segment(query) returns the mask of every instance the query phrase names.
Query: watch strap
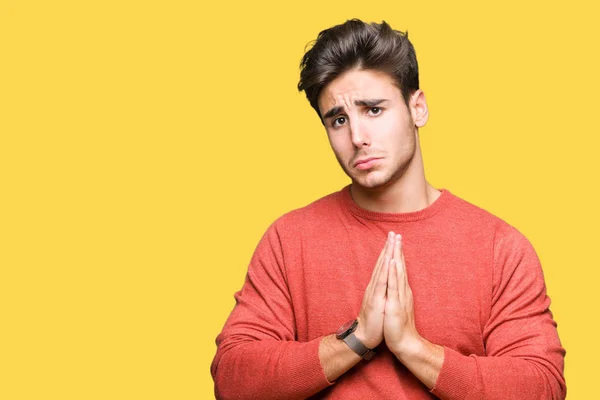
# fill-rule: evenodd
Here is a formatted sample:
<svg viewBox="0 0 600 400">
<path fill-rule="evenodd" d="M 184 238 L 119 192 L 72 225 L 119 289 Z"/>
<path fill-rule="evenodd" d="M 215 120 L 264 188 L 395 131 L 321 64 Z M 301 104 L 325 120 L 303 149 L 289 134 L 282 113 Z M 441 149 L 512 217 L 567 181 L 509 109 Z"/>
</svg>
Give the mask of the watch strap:
<svg viewBox="0 0 600 400">
<path fill-rule="evenodd" d="M 362 358 L 367 361 L 371 359 L 375 354 L 374 350 L 369 349 L 357 338 L 353 332 L 352 332 L 343 339 L 344 342 L 357 354 Z"/>
</svg>

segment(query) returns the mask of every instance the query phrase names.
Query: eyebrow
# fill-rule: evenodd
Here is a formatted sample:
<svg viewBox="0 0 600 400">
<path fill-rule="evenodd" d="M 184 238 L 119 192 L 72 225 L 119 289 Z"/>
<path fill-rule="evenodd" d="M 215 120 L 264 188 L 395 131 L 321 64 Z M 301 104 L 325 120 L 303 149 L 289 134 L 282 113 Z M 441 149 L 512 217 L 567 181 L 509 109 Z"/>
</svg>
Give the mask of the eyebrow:
<svg viewBox="0 0 600 400">
<path fill-rule="evenodd" d="M 354 104 L 358 106 L 374 107 L 388 100 L 386 99 L 363 99 L 361 100 L 354 100 Z M 329 118 L 341 112 L 345 108 L 342 106 L 335 106 L 324 114 L 323 119 Z"/>
</svg>

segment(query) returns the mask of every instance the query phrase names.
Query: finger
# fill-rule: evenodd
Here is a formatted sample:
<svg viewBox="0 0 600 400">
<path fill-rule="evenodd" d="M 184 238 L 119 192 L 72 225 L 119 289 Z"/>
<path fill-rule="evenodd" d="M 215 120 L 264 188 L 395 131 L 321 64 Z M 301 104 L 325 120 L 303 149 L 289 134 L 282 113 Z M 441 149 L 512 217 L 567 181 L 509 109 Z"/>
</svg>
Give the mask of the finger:
<svg viewBox="0 0 600 400">
<path fill-rule="evenodd" d="M 378 270 L 380 267 L 387 250 L 390 245 L 391 241 L 391 234 L 388 234 L 388 236 L 385 243 L 383 248 L 378 258 L 374 269 L 372 275 L 371 280 L 372 280 L 377 276 Z"/>
<path fill-rule="evenodd" d="M 380 268 L 381 270 L 378 277 L 377 281 L 385 280 L 387 282 L 388 275 L 387 271 L 389 267 L 389 262 L 393 256 L 393 247 L 395 234 L 392 230 L 388 234 L 388 241 L 386 242 L 386 246 L 384 250 L 384 260 L 387 259 L 386 261 L 382 261 Z M 385 268 L 385 271 L 382 270 Z"/>
<path fill-rule="evenodd" d="M 394 239 L 393 246 L 393 257 L 395 261 L 398 265 L 400 265 L 402 261 L 401 242 L 402 237 L 400 234 L 396 234 Z"/>
<path fill-rule="evenodd" d="M 390 243 L 386 250 L 386 255 L 391 259 L 393 256 L 393 250 L 394 250 L 393 246 L 396 235 L 393 231 L 391 231 L 388 236 L 390 239 Z"/>
<path fill-rule="evenodd" d="M 397 300 L 398 298 L 397 272 L 396 260 L 392 259 L 390 262 L 389 269 L 387 287 L 387 294 L 388 300 Z"/>
<path fill-rule="evenodd" d="M 388 240 L 386 241 L 386 245 L 383 251 L 383 259 L 388 261 L 382 261 L 380 266 L 380 270 L 376 279 L 376 283 L 384 279 L 387 281 L 387 269 L 389 266 L 389 262 L 392 258 L 393 254 L 393 243 L 395 235 L 392 231 L 388 233 Z M 381 271 L 385 266 L 386 269 L 385 274 L 382 276 L 383 271 Z"/>
<path fill-rule="evenodd" d="M 402 248 L 402 236 L 397 234 L 394 243 L 394 257 L 396 269 L 397 282 L 397 286 L 400 293 L 404 293 L 406 285 L 406 277 L 404 260 Z"/>
<path fill-rule="evenodd" d="M 381 252 L 378 261 L 380 269 L 383 264 L 383 260 L 385 256 L 389 254 L 389 250 L 393 243 L 393 241 L 392 243 L 393 237 L 392 232 L 389 232 L 384 246 Z"/>
<path fill-rule="evenodd" d="M 406 267 L 405 256 L 404 258 L 403 243 L 401 239 L 400 244 L 400 257 L 401 263 L 397 266 L 399 267 L 398 271 L 399 283 L 399 290 L 403 290 L 405 296 L 409 296 L 410 288 L 408 281 L 408 277 Z"/>
<path fill-rule="evenodd" d="M 381 269 L 379 275 L 373 294 L 374 297 L 385 297 L 388 283 L 388 274 L 390 258 L 386 256 L 384 257 L 384 261 Z"/>
<path fill-rule="evenodd" d="M 384 262 L 384 258 L 392 245 L 392 240 L 391 242 L 392 236 L 390 232 L 386 241 L 384 247 L 381 252 L 372 273 L 371 279 L 366 289 L 372 294 L 375 285 L 379 278 L 380 271 Z"/>
<path fill-rule="evenodd" d="M 405 295 L 405 296 L 408 300 L 408 297 L 412 296 L 412 292 L 409 284 L 405 261 L 404 262 L 404 257 L 402 257 L 402 263 L 401 265 L 403 288 Z"/>
</svg>

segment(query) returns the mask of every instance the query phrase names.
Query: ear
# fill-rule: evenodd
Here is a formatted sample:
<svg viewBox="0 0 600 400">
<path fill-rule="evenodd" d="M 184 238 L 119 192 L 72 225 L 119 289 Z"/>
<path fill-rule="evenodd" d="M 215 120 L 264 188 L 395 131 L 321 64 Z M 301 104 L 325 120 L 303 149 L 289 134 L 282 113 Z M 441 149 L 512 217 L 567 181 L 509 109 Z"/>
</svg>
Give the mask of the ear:
<svg viewBox="0 0 600 400">
<path fill-rule="evenodd" d="M 424 126 L 428 120 L 428 108 L 426 99 L 423 91 L 419 89 L 412 94 L 409 101 L 409 107 L 415 126 L 419 128 Z"/>
</svg>

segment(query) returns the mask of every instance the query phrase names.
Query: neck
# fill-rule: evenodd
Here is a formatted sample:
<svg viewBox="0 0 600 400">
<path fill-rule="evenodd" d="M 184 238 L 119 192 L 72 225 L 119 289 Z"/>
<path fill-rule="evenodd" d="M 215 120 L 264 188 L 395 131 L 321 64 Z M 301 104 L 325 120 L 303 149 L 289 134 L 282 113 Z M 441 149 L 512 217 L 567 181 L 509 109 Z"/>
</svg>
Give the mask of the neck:
<svg viewBox="0 0 600 400">
<path fill-rule="evenodd" d="M 400 176 L 392 178 L 388 184 L 382 187 L 374 188 L 367 188 L 359 186 L 353 182 L 350 188 L 351 195 L 355 203 L 362 208 L 370 211 L 386 213 L 404 213 L 417 211 L 426 208 L 438 198 L 441 193 L 426 181 L 420 147 L 418 138 L 417 136 L 415 153 L 411 160 L 405 169 L 400 172 Z"/>
</svg>

